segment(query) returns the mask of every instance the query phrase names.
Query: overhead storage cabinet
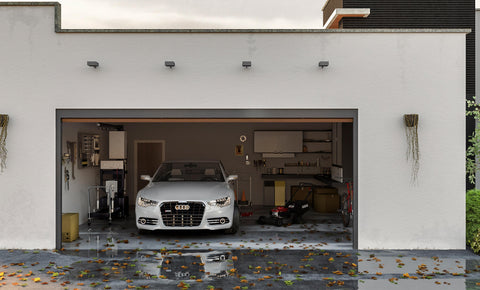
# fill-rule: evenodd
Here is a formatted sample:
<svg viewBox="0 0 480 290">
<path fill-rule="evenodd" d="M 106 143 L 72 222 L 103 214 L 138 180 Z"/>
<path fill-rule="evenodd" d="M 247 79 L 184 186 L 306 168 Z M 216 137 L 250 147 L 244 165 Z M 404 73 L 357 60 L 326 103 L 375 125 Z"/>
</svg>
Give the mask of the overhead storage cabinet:
<svg viewBox="0 0 480 290">
<path fill-rule="evenodd" d="M 254 131 L 254 152 L 259 153 L 291 153 L 302 152 L 303 144 L 303 131 Z"/>
</svg>

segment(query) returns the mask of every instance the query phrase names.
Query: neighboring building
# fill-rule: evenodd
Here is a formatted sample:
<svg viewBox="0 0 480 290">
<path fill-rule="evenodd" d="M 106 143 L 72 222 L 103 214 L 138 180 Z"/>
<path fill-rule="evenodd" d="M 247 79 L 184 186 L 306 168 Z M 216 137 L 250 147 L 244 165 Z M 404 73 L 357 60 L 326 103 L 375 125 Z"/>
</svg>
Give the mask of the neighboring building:
<svg viewBox="0 0 480 290">
<path fill-rule="evenodd" d="M 360 0 L 330 0 L 325 3 L 323 16 L 325 28 L 362 29 L 381 29 L 383 28 L 392 29 L 427 28 L 431 29 L 448 28 L 448 29 L 461 28 L 469 29 L 473 32 L 466 35 L 466 94 L 464 98 L 472 99 L 475 94 L 476 81 L 475 72 L 475 38 L 476 40 L 475 4 L 475 0 L 460 0 L 456 1 L 446 0 L 370 0 L 366 1 Z M 469 118 L 466 122 L 467 141 L 472 134 L 475 127 L 474 121 Z M 467 189 L 471 189 L 475 186 L 467 181 Z"/>
<path fill-rule="evenodd" d="M 70 30 L 61 28 L 59 3 L 0 3 L 0 114 L 9 114 L 7 169 L 0 177 L 2 235 L 0 235 L 0 248 L 52 248 L 61 246 L 61 212 L 80 212 L 81 222 L 85 222 L 87 187 L 98 182 L 98 169 L 87 165 L 97 161 L 85 158 L 85 168 L 76 168 L 74 180 L 66 188 L 62 158 L 67 151 L 66 141 L 82 143 L 81 133 L 98 134 L 100 139 L 100 160 L 109 146 L 96 126 L 97 122 L 122 124 L 128 133 L 129 203 L 135 203 L 134 179 L 137 159 L 134 149 L 139 141 L 162 140 L 166 159 L 221 159 L 229 171 L 240 175 L 243 189 L 251 187 L 252 199 L 258 204 L 266 204 L 262 171 L 245 161 L 268 158 L 255 150 L 253 140 L 255 130 L 333 131 L 332 151 L 323 156 L 301 151 L 293 157 L 271 158 L 267 162 L 289 170 L 304 161 L 321 163 L 325 159 L 349 169 L 355 188 L 354 249 L 465 249 L 465 39 L 469 29 L 439 29 L 253 30 Z M 417 184 L 411 184 L 411 164 L 406 159 L 407 143 L 405 133 L 404 114 L 419 113 L 420 165 Z M 175 67 L 165 67 L 165 61 L 175 61 Z M 243 67 L 242 61 L 251 61 L 251 66 Z M 246 142 L 238 140 L 244 134 Z"/>
</svg>

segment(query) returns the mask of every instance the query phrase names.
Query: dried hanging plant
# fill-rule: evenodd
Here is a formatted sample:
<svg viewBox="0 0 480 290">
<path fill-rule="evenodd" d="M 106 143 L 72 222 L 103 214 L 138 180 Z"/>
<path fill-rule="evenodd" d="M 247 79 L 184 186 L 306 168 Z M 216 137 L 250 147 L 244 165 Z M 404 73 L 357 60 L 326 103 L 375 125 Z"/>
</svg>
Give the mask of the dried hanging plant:
<svg viewBox="0 0 480 290">
<path fill-rule="evenodd" d="M 406 127 L 406 134 L 408 146 L 407 151 L 407 160 L 411 160 L 412 164 L 412 181 L 415 185 L 417 182 L 419 167 L 419 162 L 420 156 L 419 152 L 418 129 L 418 124 L 419 118 L 418 114 L 405 114 L 404 119 Z"/>
<path fill-rule="evenodd" d="M 7 129 L 8 124 L 9 120 L 9 116 L 7 115 L 1 115 L 0 113 L 0 172 L 3 172 L 6 167 L 7 151 L 6 147 Z"/>
</svg>

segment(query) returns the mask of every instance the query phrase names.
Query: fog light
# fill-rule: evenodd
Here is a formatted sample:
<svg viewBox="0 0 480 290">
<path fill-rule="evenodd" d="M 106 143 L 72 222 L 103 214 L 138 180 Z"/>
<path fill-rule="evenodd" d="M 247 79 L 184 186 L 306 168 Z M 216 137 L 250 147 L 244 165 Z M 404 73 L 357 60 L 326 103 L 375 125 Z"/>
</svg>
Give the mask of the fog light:
<svg viewBox="0 0 480 290">
<path fill-rule="evenodd" d="M 145 218 L 140 218 L 139 221 L 140 224 L 145 225 L 147 221 L 146 220 Z"/>
<path fill-rule="evenodd" d="M 219 223 L 223 225 L 223 224 L 227 223 L 226 222 L 225 218 L 220 218 Z"/>
</svg>

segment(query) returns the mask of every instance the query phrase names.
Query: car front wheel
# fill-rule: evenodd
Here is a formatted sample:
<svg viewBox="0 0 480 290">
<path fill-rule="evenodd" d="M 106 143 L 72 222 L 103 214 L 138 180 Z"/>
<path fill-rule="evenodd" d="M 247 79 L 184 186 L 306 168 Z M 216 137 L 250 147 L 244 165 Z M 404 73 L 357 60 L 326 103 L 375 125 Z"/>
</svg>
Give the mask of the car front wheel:
<svg viewBox="0 0 480 290">
<path fill-rule="evenodd" d="M 225 231 L 226 234 L 234 234 L 239 230 L 240 224 L 240 212 L 238 206 L 239 205 L 235 205 L 234 210 L 232 224 L 231 228 L 230 228 L 226 230 Z"/>
</svg>

